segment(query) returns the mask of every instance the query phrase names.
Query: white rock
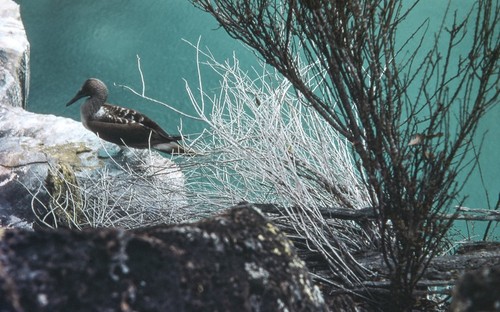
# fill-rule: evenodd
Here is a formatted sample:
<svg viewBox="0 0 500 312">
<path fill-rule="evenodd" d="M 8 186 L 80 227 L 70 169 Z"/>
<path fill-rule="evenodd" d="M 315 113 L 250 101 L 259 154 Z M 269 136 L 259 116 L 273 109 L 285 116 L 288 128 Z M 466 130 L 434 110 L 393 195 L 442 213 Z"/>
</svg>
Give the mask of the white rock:
<svg viewBox="0 0 500 312">
<path fill-rule="evenodd" d="M 20 16 L 19 5 L 10 0 L 0 0 L 0 64 L 3 66 L 0 69 L 0 103 L 9 103 L 14 106 L 25 107 L 27 102 L 29 86 L 29 44 L 22 21 Z"/>
<path fill-rule="evenodd" d="M 180 208 L 186 205 L 184 193 L 184 177 L 176 164 L 153 151 L 128 149 L 122 150 L 112 158 L 98 158 L 99 150 L 109 150 L 113 156 L 117 149 L 116 145 L 102 141 L 93 133 L 84 128 L 81 123 L 68 118 L 32 113 L 24 110 L 28 94 L 29 68 L 29 46 L 19 12 L 19 6 L 11 0 L 0 0 L 0 201 L 0 225 L 23 226 L 36 220 L 33 210 L 40 211 L 40 207 L 48 207 L 51 199 L 46 186 L 46 179 L 50 170 L 55 170 L 60 163 L 72 169 L 78 180 L 82 204 L 92 226 L 117 226 L 134 227 L 157 222 L 175 222 L 182 214 Z"/>
</svg>

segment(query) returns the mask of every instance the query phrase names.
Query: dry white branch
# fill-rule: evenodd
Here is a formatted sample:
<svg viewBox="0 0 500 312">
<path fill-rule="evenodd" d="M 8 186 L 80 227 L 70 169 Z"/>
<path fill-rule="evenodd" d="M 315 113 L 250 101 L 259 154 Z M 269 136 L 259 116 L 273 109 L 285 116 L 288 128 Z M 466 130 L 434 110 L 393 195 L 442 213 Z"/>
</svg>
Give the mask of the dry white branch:
<svg viewBox="0 0 500 312">
<path fill-rule="evenodd" d="M 186 81 L 186 89 L 196 115 L 180 111 L 167 104 L 149 97 L 144 93 L 145 85 L 140 93 L 129 87 L 123 87 L 140 97 L 161 105 L 185 117 L 203 121 L 206 126 L 202 134 L 183 143 L 197 151 L 202 157 L 177 157 L 176 161 L 185 178 L 185 194 L 190 211 L 196 211 L 198 217 L 230 206 L 241 201 L 257 203 L 272 203 L 284 208 L 282 222 L 286 223 L 309 248 L 320 255 L 337 271 L 336 275 L 345 281 L 344 285 L 358 283 L 365 269 L 355 261 L 351 253 L 369 249 L 377 237 L 370 227 L 369 222 L 362 227 L 355 221 L 331 219 L 327 221 L 320 210 L 325 207 L 347 207 L 351 209 L 360 209 L 371 205 L 368 192 L 352 157 L 350 144 L 315 111 L 304 102 L 301 95 L 295 92 L 290 83 L 274 70 L 264 65 L 250 73 L 243 71 L 236 56 L 222 63 L 218 62 L 209 50 L 202 51 L 197 43 L 195 47 L 197 55 L 198 81 L 196 91 Z M 220 77 L 220 88 L 218 94 L 210 94 L 203 90 L 202 68 L 207 68 Z M 311 85 L 311 89 L 320 90 L 321 86 L 312 84 L 322 80 L 312 78 L 321 73 L 311 72 L 311 65 L 303 65 L 301 74 Z M 115 200 L 122 210 L 127 200 L 126 196 Z M 106 214 L 100 214 L 101 223 L 109 222 Z M 110 202 L 110 198 L 102 198 L 95 203 Z M 141 82 L 145 81 L 138 59 Z M 159 189 L 152 187 L 152 197 Z M 129 171 L 130 176 L 136 176 L 135 172 Z M 106 177 L 98 179 L 105 183 Z M 110 186 L 98 185 L 105 189 Z M 128 167 L 122 167 L 127 173 Z"/>
<path fill-rule="evenodd" d="M 85 170 L 75 174 L 71 168 L 63 163 L 52 165 L 48 177 L 38 177 L 39 187 L 36 191 L 24 186 L 33 195 L 32 210 L 37 217 L 38 222 L 48 227 L 55 228 L 62 226 L 79 229 L 86 227 L 111 227 L 134 228 L 160 224 L 180 222 L 190 217 L 189 211 L 185 211 L 187 204 L 183 176 L 175 164 L 166 160 L 156 152 L 149 150 L 126 149 L 121 151 L 122 155 L 115 160 L 107 150 L 109 160 L 106 165 L 101 168 L 93 170 Z"/>
<path fill-rule="evenodd" d="M 201 50 L 196 43 L 198 79 L 195 90 L 186 81 L 186 89 L 196 115 L 179 111 L 166 103 L 150 98 L 143 93 L 126 86 L 125 88 L 141 98 L 152 101 L 188 118 L 203 121 L 206 126 L 202 134 L 183 143 L 197 151 L 202 157 L 177 157 L 176 161 L 185 177 L 186 195 L 190 211 L 196 211 L 199 217 L 244 201 L 259 203 L 272 203 L 284 208 L 284 222 L 315 252 L 322 256 L 347 284 L 359 282 L 362 272 L 366 272 L 354 259 L 350 253 L 368 249 L 377 237 L 368 224 L 362 227 L 356 221 L 325 219 L 320 210 L 325 207 L 347 207 L 351 209 L 360 209 L 371 205 L 368 192 L 352 157 L 350 144 L 315 111 L 306 104 L 290 83 L 274 70 L 264 65 L 250 73 L 243 71 L 236 56 L 224 62 L 218 62 L 209 50 Z M 202 70 L 206 67 L 220 77 L 220 88 L 218 94 L 210 94 L 205 91 Z M 312 65 L 303 64 L 301 74 L 311 85 L 311 89 L 322 89 L 315 77 L 321 73 L 311 71 Z M 142 83 L 145 77 L 139 67 Z"/>
</svg>

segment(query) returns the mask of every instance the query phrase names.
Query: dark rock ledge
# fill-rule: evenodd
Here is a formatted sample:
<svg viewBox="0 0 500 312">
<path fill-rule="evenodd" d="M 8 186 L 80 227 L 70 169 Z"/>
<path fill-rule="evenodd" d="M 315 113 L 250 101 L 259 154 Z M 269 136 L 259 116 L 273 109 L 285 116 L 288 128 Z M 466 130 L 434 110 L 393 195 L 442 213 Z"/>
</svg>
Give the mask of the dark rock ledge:
<svg viewBox="0 0 500 312">
<path fill-rule="evenodd" d="M 0 243 L 0 311 L 326 311 L 321 292 L 312 283 L 304 264 L 297 256 L 291 243 L 280 231 L 251 206 L 244 204 L 229 210 L 225 213 L 197 223 L 155 227 L 130 231 L 115 229 L 95 229 L 80 231 L 63 230 L 35 232 L 19 229 L 4 229 Z"/>
</svg>

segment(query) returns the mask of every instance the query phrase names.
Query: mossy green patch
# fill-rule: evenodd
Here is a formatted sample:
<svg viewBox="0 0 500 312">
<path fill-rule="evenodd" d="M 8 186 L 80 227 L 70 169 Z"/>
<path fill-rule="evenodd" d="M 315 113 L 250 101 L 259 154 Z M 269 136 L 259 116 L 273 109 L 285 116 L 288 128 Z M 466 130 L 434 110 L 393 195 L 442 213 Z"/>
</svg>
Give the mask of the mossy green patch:
<svg viewBox="0 0 500 312">
<path fill-rule="evenodd" d="M 71 166 L 62 162 L 50 167 L 45 183 L 47 190 L 51 197 L 47 213 L 42 220 L 55 228 L 61 226 L 71 228 L 80 228 L 88 222 L 83 211 L 84 206 L 79 184 Z"/>
<path fill-rule="evenodd" d="M 48 146 L 44 145 L 39 146 L 39 150 L 50 155 L 52 157 L 58 160 L 58 162 L 68 164 L 74 168 L 78 168 L 82 166 L 82 160 L 79 154 L 87 153 L 93 150 L 84 144 L 85 143 L 79 142 L 81 143 L 69 143 L 56 145 L 52 145 Z"/>
</svg>

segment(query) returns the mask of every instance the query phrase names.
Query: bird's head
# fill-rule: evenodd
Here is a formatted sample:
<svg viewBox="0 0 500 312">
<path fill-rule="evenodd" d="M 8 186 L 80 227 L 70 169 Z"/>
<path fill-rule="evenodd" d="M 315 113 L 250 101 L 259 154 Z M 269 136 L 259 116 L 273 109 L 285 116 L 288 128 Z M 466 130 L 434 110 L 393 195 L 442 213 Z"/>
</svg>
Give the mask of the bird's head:
<svg viewBox="0 0 500 312">
<path fill-rule="evenodd" d="M 91 97 L 100 98 L 103 103 L 107 100 L 108 90 L 105 84 L 101 80 L 94 78 L 88 78 L 85 82 L 81 88 L 77 93 L 65 106 L 68 106 L 74 103 L 80 99 L 84 97 Z"/>
</svg>

